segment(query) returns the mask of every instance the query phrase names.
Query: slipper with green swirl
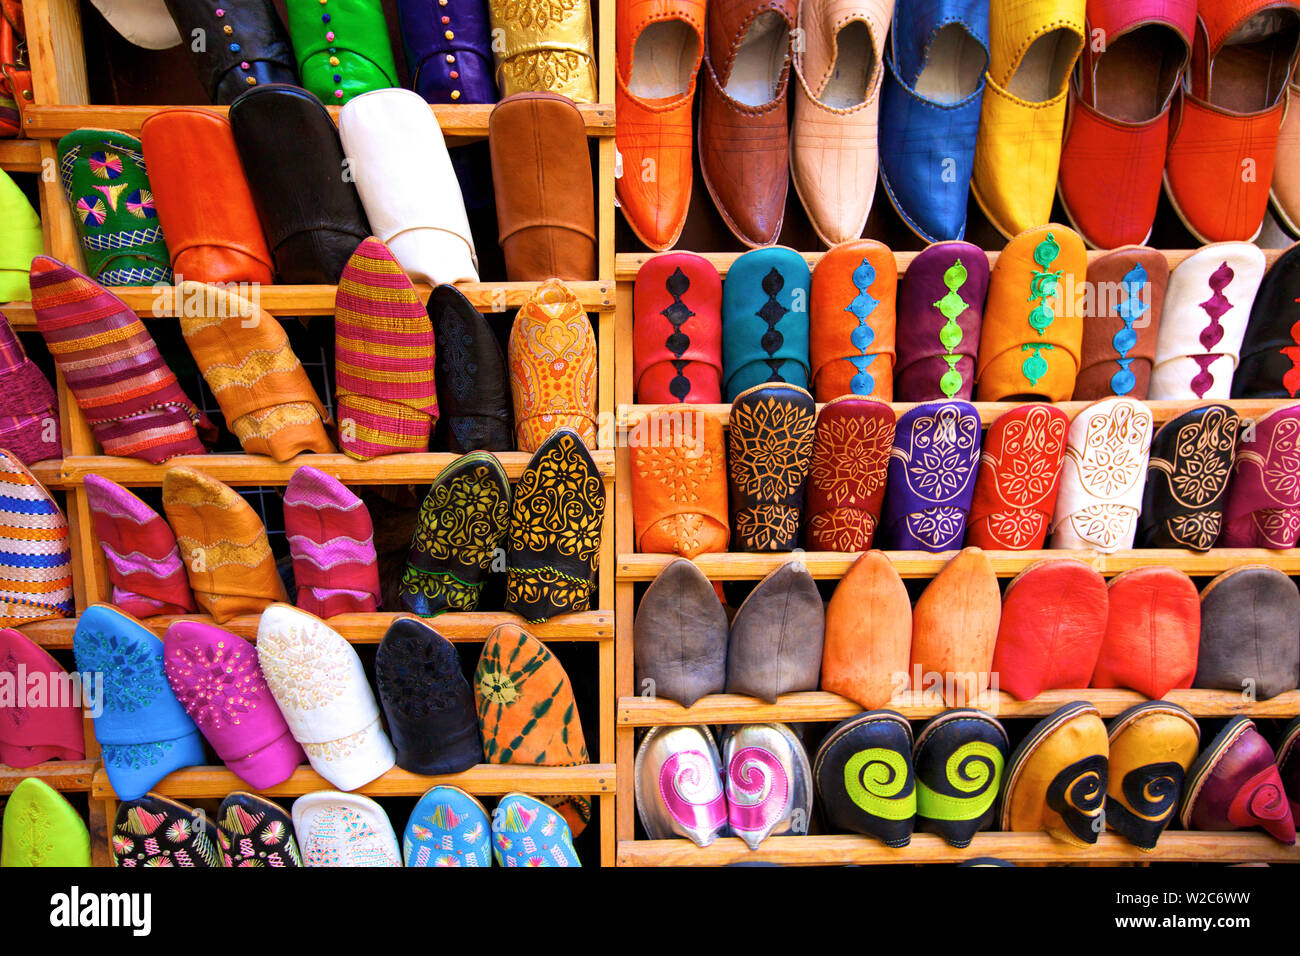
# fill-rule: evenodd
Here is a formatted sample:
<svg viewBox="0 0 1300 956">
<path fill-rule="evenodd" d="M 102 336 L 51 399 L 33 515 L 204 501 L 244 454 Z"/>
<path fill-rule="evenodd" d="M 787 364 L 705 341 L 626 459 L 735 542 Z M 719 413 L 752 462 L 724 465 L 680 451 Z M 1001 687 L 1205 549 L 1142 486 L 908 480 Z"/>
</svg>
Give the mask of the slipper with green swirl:
<svg viewBox="0 0 1300 956">
<path fill-rule="evenodd" d="M 969 846 L 975 834 L 992 824 L 1006 760 L 1010 749 L 1007 733 L 999 721 L 987 714 L 974 709 L 953 709 L 939 715 L 926 724 L 917 737 L 913 760 L 917 783 L 917 830 L 938 834 L 951 846 L 961 848 Z"/>
<path fill-rule="evenodd" d="M 876 837 L 890 847 L 904 847 L 911 841 L 917 808 L 917 784 L 912 761 L 913 739 L 909 722 L 900 714 L 886 709 L 864 713 L 841 722 L 828 735 L 816 754 L 813 773 L 820 802 L 827 820 L 834 829 Z"/>
</svg>

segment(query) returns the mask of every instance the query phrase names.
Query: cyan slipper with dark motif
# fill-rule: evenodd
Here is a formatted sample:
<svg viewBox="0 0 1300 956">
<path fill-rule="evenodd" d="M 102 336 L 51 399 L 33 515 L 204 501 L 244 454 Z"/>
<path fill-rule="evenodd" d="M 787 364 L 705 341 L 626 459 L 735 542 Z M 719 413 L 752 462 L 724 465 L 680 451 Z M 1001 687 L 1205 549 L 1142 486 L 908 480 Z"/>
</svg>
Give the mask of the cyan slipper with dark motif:
<svg viewBox="0 0 1300 956">
<path fill-rule="evenodd" d="M 888 709 L 865 713 L 841 722 L 829 734 L 816 755 L 814 771 L 819 799 L 828 822 L 837 830 L 870 835 L 893 847 L 905 846 L 911 841 L 917 808 L 917 786 L 912 760 L 913 740 L 909 722 L 901 715 Z"/>
<path fill-rule="evenodd" d="M 998 720 L 978 710 L 954 709 L 939 715 L 926 724 L 917 737 L 913 758 L 917 795 L 917 830 L 939 834 L 951 847 L 968 847 L 976 834 L 992 825 L 1010 746 L 1006 731 Z"/>
</svg>

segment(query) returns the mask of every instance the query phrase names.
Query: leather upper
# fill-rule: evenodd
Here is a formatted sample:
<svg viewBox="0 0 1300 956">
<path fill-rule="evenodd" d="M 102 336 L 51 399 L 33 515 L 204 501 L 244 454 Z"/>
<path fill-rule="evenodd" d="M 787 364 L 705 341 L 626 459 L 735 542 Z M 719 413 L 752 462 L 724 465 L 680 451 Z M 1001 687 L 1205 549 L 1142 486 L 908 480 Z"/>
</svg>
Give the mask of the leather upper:
<svg viewBox="0 0 1300 956">
<path fill-rule="evenodd" d="M 792 550 L 797 546 L 799 525 L 814 442 L 815 403 L 808 392 L 792 385 L 772 384 L 755 386 L 735 397 L 728 423 L 728 481 L 733 550 L 751 552 Z"/>
<path fill-rule="evenodd" d="M 1183 708 L 1162 700 L 1134 706 L 1118 716 L 1108 726 L 1109 748 L 1109 780 L 1105 806 L 1107 825 L 1141 849 L 1153 850 L 1161 833 L 1177 812 L 1186 773 L 1197 755 L 1201 735 L 1196 720 Z"/>
<path fill-rule="evenodd" d="M 1257 547 L 1284 549 L 1295 547 L 1300 534 L 1300 488 L 1293 477 L 1300 472 L 1300 405 L 1289 405 L 1269 412 L 1254 421 L 1253 434 L 1243 429 L 1238 445 L 1237 458 L 1229 484 L 1222 529 L 1218 543 L 1220 547 Z"/>
<path fill-rule="evenodd" d="M 726 685 L 729 624 L 721 603 L 707 577 L 690 561 L 680 558 L 669 563 L 648 587 L 640 602 L 634 622 L 635 685 L 639 693 L 649 689 L 654 695 L 689 707 L 704 696 L 723 692 Z"/>
<path fill-rule="evenodd" d="M 1167 261 L 1160 251 L 1143 246 L 1115 250 L 1090 262 L 1087 269 L 1088 290 L 1093 294 L 1093 305 L 1090 316 L 1083 324 L 1080 370 L 1074 386 L 1072 400 L 1093 401 L 1112 395 L 1128 396 L 1141 400 L 1147 396 L 1169 276 Z"/>
<path fill-rule="evenodd" d="M 286 0 L 288 28 L 303 87 L 331 105 L 342 105 L 361 93 L 398 85 L 398 76 L 382 4 L 377 0 L 334 0 L 323 9 L 317 0 Z"/>
<path fill-rule="evenodd" d="M 1233 398 L 1296 398 L 1300 393 L 1300 243 L 1285 250 L 1264 275 L 1254 299 L 1240 349 L 1240 361 L 1234 374 L 1231 393 Z"/>
<path fill-rule="evenodd" d="M 893 382 L 897 272 L 894 255 L 884 244 L 874 240 L 856 240 L 837 245 L 821 257 L 812 273 L 809 320 L 811 372 L 814 393 L 820 403 L 850 394 L 889 403 L 893 397 Z"/>
<path fill-rule="evenodd" d="M 911 660 L 912 690 L 925 692 L 929 682 L 940 676 L 943 700 L 948 706 L 983 706 L 982 698 L 990 683 L 1001 616 L 1001 600 L 996 573 L 987 555 L 979 548 L 969 547 L 958 552 L 926 586 L 914 609 Z M 914 685 L 918 672 L 922 682 L 921 688 Z"/>
<path fill-rule="evenodd" d="M 1143 547 L 1186 548 L 1207 552 L 1219 537 L 1241 421 L 1237 412 L 1225 405 L 1211 404 L 1192 409 L 1165 423 L 1153 438 L 1136 544 Z"/>
<path fill-rule="evenodd" d="M 715 267 L 705 258 L 689 253 L 669 253 L 649 259 L 638 269 L 633 298 L 633 369 L 636 397 L 641 403 L 688 402 L 705 404 L 721 402 L 722 352 L 722 282 Z"/>
<path fill-rule="evenodd" d="M 1173 568 L 1153 565 L 1137 568 L 1113 577 L 1108 584 L 1108 608 L 1104 638 L 1090 686 L 1097 688 L 1129 688 L 1152 698 L 1161 698 L 1172 689 L 1192 687 L 1196 671 L 1201 631 L 1200 601 L 1195 586 L 1185 573 Z"/>
<path fill-rule="evenodd" d="M 226 0 L 167 0 L 167 9 L 180 32 L 196 72 L 213 104 L 228 105 L 251 87 L 269 83 L 297 85 L 298 75 L 288 33 L 271 0 L 241 0 L 237 4 Z M 208 41 L 198 50 L 192 41 L 196 30 L 202 30 Z M 201 154 L 189 153 L 191 159 Z"/>
<path fill-rule="evenodd" d="M 1293 582 L 1283 572 L 1265 565 L 1240 565 L 1210 581 L 1201 594 L 1201 630 L 1200 651 L 1194 687 L 1242 692 L 1262 701 L 1296 688 L 1300 680 L 1300 645 L 1295 636 L 1300 633 L 1300 597 Z"/>
<path fill-rule="evenodd" d="M 489 0 L 490 24 L 498 41 L 493 44 L 497 84 L 503 98 L 522 92 L 550 92 L 566 96 L 578 102 L 594 102 L 596 98 L 596 68 L 590 0 L 572 0 L 566 3 L 522 3 L 517 0 Z"/>
<path fill-rule="evenodd" d="M 430 103 L 494 103 L 497 97 L 491 48 L 491 36 L 487 0 L 398 0 L 397 7 L 403 46 L 415 91 Z"/>
<path fill-rule="evenodd" d="M 881 551 L 869 550 L 859 556 L 836 586 L 825 612 L 825 634 L 821 666 L 821 689 L 843 696 L 868 709 L 886 706 L 894 695 L 906 687 L 910 662 L 913 627 L 911 602 L 903 581 L 888 558 Z"/>
<path fill-rule="evenodd" d="M 1043 547 L 1057 500 L 1069 424 L 1068 416 L 1059 407 L 1038 403 L 1016 407 L 998 417 L 984 435 L 968 525 L 967 544 L 995 550 L 1037 550 Z"/>
<path fill-rule="evenodd" d="M 969 400 L 973 394 L 977 353 L 990 275 L 987 255 L 976 245 L 958 241 L 931 244 L 915 256 L 899 281 L 897 301 L 896 352 L 894 399 L 901 402 L 926 401 L 950 398 Z"/>
<path fill-rule="evenodd" d="M 718 419 L 700 410 L 684 406 L 665 406 L 652 410 L 631 434 L 639 437 L 635 443 L 629 442 L 633 512 L 637 551 L 677 553 L 689 558 L 705 552 L 726 552 L 729 539 L 727 496 L 727 462 L 722 425 Z"/>
<path fill-rule="evenodd" d="M 786 563 L 769 573 L 754 589 L 737 610 L 731 624 L 727 653 L 726 693 L 749 695 L 773 704 L 781 694 L 816 690 L 821 666 L 825 626 L 824 609 L 816 584 L 809 572 L 799 564 Z"/>
<path fill-rule="evenodd" d="M 887 404 L 853 396 L 843 396 L 827 403 L 818 415 L 804 516 L 806 546 L 813 551 L 859 552 L 870 548 L 881 513 L 889 460 L 895 432 L 895 414 Z"/>
<path fill-rule="evenodd" d="M 725 399 L 734 402 L 743 391 L 767 382 L 783 382 L 802 389 L 809 387 L 810 355 L 810 270 L 803 256 L 785 246 L 751 250 L 736 259 L 729 268 L 723 288 L 722 311 L 722 352 Z"/>
<path fill-rule="evenodd" d="M 466 453 L 476 450 L 505 451 L 514 449 L 513 413 L 508 369 L 498 341 L 486 319 L 454 285 L 440 284 L 432 291 L 427 307 L 434 333 L 435 347 L 435 381 L 440 415 L 436 442 L 453 452 Z"/>
</svg>

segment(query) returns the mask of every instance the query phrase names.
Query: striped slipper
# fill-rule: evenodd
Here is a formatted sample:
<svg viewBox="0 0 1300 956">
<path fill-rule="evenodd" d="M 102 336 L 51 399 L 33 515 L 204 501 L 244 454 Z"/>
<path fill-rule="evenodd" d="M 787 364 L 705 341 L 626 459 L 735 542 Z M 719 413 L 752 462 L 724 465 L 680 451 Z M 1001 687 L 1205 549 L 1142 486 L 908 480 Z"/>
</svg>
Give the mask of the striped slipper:
<svg viewBox="0 0 1300 956">
<path fill-rule="evenodd" d="M 67 520 L 50 494 L 15 456 L 0 448 L 0 627 L 11 627 L 73 615 L 72 573 Z"/>
<path fill-rule="evenodd" d="M 163 484 L 163 502 L 167 520 L 176 534 L 177 544 L 199 606 L 221 624 L 241 614 L 258 614 L 271 603 L 288 601 L 262 521 L 242 497 L 225 484 L 193 469 L 175 466 L 167 471 Z"/>
<path fill-rule="evenodd" d="M 62 446 L 55 391 L 44 375 L 28 357 L 20 341 L 4 315 L 0 312 L 0 447 L 8 450 L 26 464 L 62 457 Z"/>
<path fill-rule="evenodd" d="M 206 452 L 195 430 L 211 431 L 213 427 L 184 393 L 140 319 L 120 299 L 76 270 L 48 256 L 37 256 L 31 267 L 32 302 L 38 328 L 105 454 L 138 458 L 156 464 L 175 456 Z"/>
<path fill-rule="evenodd" d="M 181 315 L 180 328 L 199 368 L 219 404 L 228 426 L 247 453 L 266 455 L 283 462 L 302 452 L 333 453 L 335 449 L 324 431 L 330 417 L 292 349 L 281 323 L 250 300 L 216 286 L 184 281 L 179 288 L 182 301 L 202 304 L 199 315 Z"/>
<path fill-rule="evenodd" d="M 381 241 L 372 237 L 361 243 L 343 271 L 336 296 L 336 370 L 340 446 L 351 457 L 364 460 L 391 454 L 426 451 L 438 413 L 434 371 L 435 355 L 433 327 L 415 289 L 395 257 Z"/>
<path fill-rule="evenodd" d="M 555 430 L 566 426 L 575 430 L 588 448 L 596 448 L 597 345 L 591 322 L 576 295 L 556 278 L 542 283 L 517 313 L 508 344 L 510 373 L 518 446 L 521 451 L 535 452 Z"/>
<path fill-rule="evenodd" d="M 160 515 L 129 490 L 101 476 L 90 474 L 85 477 L 85 488 L 99 545 L 105 556 L 114 605 L 137 618 L 194 613 L 197 609 L 177 547 L 175 535 Z"/>
<path fill-rule="evenodd" d="M 296 470 L 286 486 L 283 500 L 285 528 L 292 557 L 298 608 L 324 619 L 345 613 L 364 613 L 378 610 L 380 603 L 380 586 L 372 520 L 364 503 L 338 480 L 312 466 L 302 466 Z"/>
</svg>

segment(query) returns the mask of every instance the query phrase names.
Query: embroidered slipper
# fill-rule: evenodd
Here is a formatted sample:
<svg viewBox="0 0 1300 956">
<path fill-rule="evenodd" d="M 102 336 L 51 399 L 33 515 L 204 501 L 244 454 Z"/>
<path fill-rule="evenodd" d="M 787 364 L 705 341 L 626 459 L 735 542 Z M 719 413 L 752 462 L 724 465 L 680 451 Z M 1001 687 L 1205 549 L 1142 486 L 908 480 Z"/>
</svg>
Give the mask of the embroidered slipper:
<svg viewBox="0 0 1300 956">
<path fill-rule="evenodd" d="M 359 244 L 343 270 L 336 299 L 337 413 L 342 451 L 360 461 L 397 453 L 426 451 L 439 412 L 434 379 L 434 337 L 432 325 L 415 289 L 391 251 L 373 236 Z"/>
<path fill-rule="evenodd" d="M 999 811 L 999 830 L 1010 832 L 1036 832 L 1042 830 L 1061 841 L 1081 847 L 1095 844 L 1105 824 L 1103 805 L 1108 783 L 1108 737 L 1096 706 L 1088 702 L 1080 701 L 1065 705 L 1038 723 L 1012 754 L 1005 773 L 1005 783 Z"/>
<path fill-rule="evenodd" d="M 812 396 L 802 388 L 783 384 L 756 385 L 735 397 L 728 421 L 728 453 L 729 505 L 734 549 L 745 552 L 788 551 L 797 547 L 800 516 L 810 469 L 814 442 L 816 410 Z"/>
<path fill-rule="evenodd" d="M 57 144 L 61 180 L 67 201 L 72 210 L 90 278 L 106 286 L 150 286 L 156 283 L 170 284 L 173 280 L 169 251 L 159 222 L 140 140 L 123 132 L 97 129 L 77 129 L 65 135 Z"/>
<path fill-rule="evenodd" d="M 801 741 L 785 723 L 735 725 L 725 732 L 722 750 L 730 832 L 754 850 L 769 836 L 807 835 L 811 816 L 814 782 L 807 754 Z"/>
<path fill-rule="evenodd" d="M 1095 293 L 1093 314 L 1083 325 L 1081 366 L 1072 395 L 1074 401 L 1095 401 L 1112 395 L 1142 400 L 1147 397 L 1169 276 L 1168 264 L 1162 252 L 1143 246 L 1130 246 L 1105 254 L 1087 265 L 1087 287 Z"/>
<path fill-rule="evenodd" d="M 1182 571 L 1169 567 L 1149 566 L 1130 570 L 1109 579 L 1105 633 L 1090 686 L 1096 688 L 1131 688 L 1153 699 L 1161 698 L 1172 689 L 1193 687 L 1201 636 L 1200 596 L 1190 578 Z"/>
<path fill-rule="evenodd" d="M 712 735 L 706 726 L 658 727 L 649 728 L 637 751 L 634 768 L 635 796 L 640 820 L 648 838 L 654 840 L 683 837 L 702 847 L 708 846 L 728 830 L 728 807 L 723 788 L 721 760 Z"/>
<path fill-rule="evenodd" d="M 297 835 L 304 867 L 400 867 L 403 863 L 401 849 L 388 816 L 377 802 L 362 795 L 332 791 L 321 791 L 300 796 L 292 805 L 292 823 Z"/>
<path fill-rule="evenodd" d="M 1071 558 L 1051 558 L 1033 562 L 1009 582 L 1004 593 L 992 668 L 999 677 L 999 686 L 1018 700 L 1031 700 L 1047 690 L 1088 687 L 1106 636 L 1108 600 L 1107 584 L 1101 574 L 1085 563 Z"/>
<path fill-rule="evenodd" d="M 492 814 L 493 850 L 497 865 L 507 867 L 577 867 L 581 866 L 572 842 L 573 837 L 566 819 L 541 800 L 521 793 L 511 793 L 502 798 Z"/>
<path fill-rule="evenodd" d="M 234 292 L 194 282 L 182 282 L 178 293 L 186 303 L 203 303 L 202 309 L 189 310 L 178 320 L 187 345 L 221 409 L 228 429 L 235 435 L 246 453 L 267 455 L 282 463 L 303 452 L 333 453 L 335 449 L 324 431 L 331 417 L 317 395 L 279 320 Z"/>
<path fill-rule="evenodd" d="M 59 792 L 38 778 L 32 777 L 20 781 L 6 800 L 3 818 L 3 835 L 0 841 L 0 867 L 91 867 L 90 836 L 86 824 L 80 815 Z"/>
<path fill-rule="evenodd" d="M 80 615 L 72 642 L 77 666 L 84 680 L 102 681 L 102 712 L 94 720 L 94 729 L 111 786 L 121 800 L 131 800 L 141 797 L 172 771 L 206 763 L 200 732 L 174 694 L 164 673 L 164 643 L 131 617 L 105 604 L 93 605 Z"/>
<path fill-rule="evenodd" d="M 490 867 L 492 862 L 491 825 L 486 810 L 478 799 L 458 788 L 450 786 L 436 786 L 425 792 L 415 806 L 407 823 L 402 840 L 404 865 L 408 867 Z"/>
<path fill-rule="evenodd" d="M 682 405 L 662 406 L 649 412 L 628 436 L 632 488 L 633 520 L 638 552 L 676 553 L 690 559 L 701 553 L 726 552 L 729 539 L 725 440 L 721 421 L 697 408 Z"/>
<path fill-rule="evenodd" d="M 898 419 L 888 467 L 885 498 L 875 544 L 885 549 L 941 552 L 959 546 L 965 533 L 980 455 L 980 416 L 972 404 L 960 401 L 923 403 L 906 411 Z"/>
<path fill-rule="evenodd" d="M 994 718 L 980 710 L 949 710 L 928 722 L 918 735 L 912 761 L 916 778 L 916 826 L 919 831 L 939 834 L 951 847 L 966 848 L 979 831 L 992 827 L 995 816 L 995 803 L 1001 789 L 1003 772 L 1010 747 L 1005 728 Z"/>
<path fill-rule="evenodd" d="M 634 619 L 635 685 L 638 693 L 646 693 L 690 707 L 702 697 L 723 692 L 726 685 L 729 626 L 726 613 L 711 582 L 694 564 L 679 557 L 667 565 L 644 592 Z"/>
<path fill-rule="evenodd" d="M 307 0 L 291 0 L 286 5 L 286 21 L 303 87 L 331 105 L 344 105 L 354 97 L 369 91 L 399 86 L 399 80 L 383 8 L 378 2 L 339 3 L 327 13 L 322 13 L 317 4 Z"/>
<path fill-rule="evenodd" d="M 1295 244 L 1283 252 L 1265 274 L 1253 301 L 1240 350 L 1240 362 L 1233 376 L 1231 394 L 1232 398 L 1296 398 L 1300 393 L 1300 329 L 1292 331 L 1300 317 L 1297 301 L 1300 297 L 1300 244 Z"/>
<path fill-rule="evenodd" d="M 247 502 L 230 487 L 192 468 L 172 467 L 165 474 L 162 486 L 164 511 L 174 532 L 192 589 L 199 606 L 221 624 L 241 614 L 257 614 L 274 601 L 288 601 L 262 521 Z"/>
<path fill-rule="evenodd" d="M 67 683 L 70 676 L 52 656 L 17 630 L 0 627 L 0 674 L 8 675 L 11 682 L 7 701 L 0 697 L 0 762 L 9 767 L 23 769 L 51 760 L 79 761 L 85 758 L 84 728 L 81 701 L 76 699 L 63 700 L 60 695 L 47 693 L 39 698 L 29 690 L 29 681 L 46 679 L 50 689 L 75 686 Z"/>
<path fill-rule="evenodd" d="M 242 638 L 203 621 L 177 621 L 169 626 L 164 636 L 164 669 L 172 691 L 225 765 L 255 790 L 265 790 L 284 782 L 306 759 L 278 707 L 260 667 L 257 648 Z"/>
<path fill-rule="evenodd" d="M 390 624 L 378 648 L 374 662 L 379 696 L 397 755 L 396 762 L 403 769 L 423 776 L 461 773 L 483 761 L 474 694 L 463 673 L 460 655 L 453 644 L 424 622 L 402 617 Z"/>
<path fill-rule="evenodd" d="M 926 586 L 914 609 L 911 666 L 913 677 L 920 675 L 922 687 L 912 686 L 914 691 L 929 691 L 937 679 L 941 688 L 944 703 L 951 707 L 980 705 L 989 690 L 1001 614 L 1001 597 L 996 573 L 987 555 L 978 548 L 965 548 L 953 557 Z"/>
<path fill-rule="evenodd" d="M 715 267 L 704 257 L 685 252 L 672 252 L 652 257 L 639 267 L 634 288 L 633 373 L 637 400 L 644 404 L 686 402 L 698 404 L 720 403 L 722 371 L 722 281 Z"/>
<path fill-rule="evenodd" d="M 98 542 L 106 560 L 108 576 L 112 586 L 112 604 L 136 618 L 196 613 L 197 608 L 178 549 L 174 533 L 161 516 L 128 489 L 96 474 L 87 474 L 84 484 Z"/>
<path fill-rule="evenodd" d="M 280 805 L 260 795 L 244 792 L 233 792 L 223 800 L 217 812 L 218 837 L 225 867 L 282 867 L 295 868 L 303 866 L 291 818 Z"/>
<path fill-rule="evenodd" d="M 723 288 L 722 311 L 722 358 L 725 400 L 736 402 L 742 394 L 762 384 L 783 383 L 799 389 L 809 389 L 810 345 L 809 307 L 811 274 L 808 264 L 798 252 L 780 245 L 746 251 L 730 267 Z"/>
<path fill-rule="evenodd" d="M 931 244 L 917 254 L 899 280 L 897 296 L 897 317 L 894 401 L 921 402 L 946 399 L 970 400 L 973 392 L 976 362 L 990 273 L 987 254 L 977 246 L 960 240 Z"/>
<path fill-rule="evenodd" d="M 508 368 L 495 334 L 486 319 L 454 285 L 442 284 L 433 289 L 427 307 L 435 338 L 435 382 L 440 415 L 435 440 L 438 446 L 457 453 L 509 451 L 515 448 L 512 403 Z"/>
<path fill-rule="evenodd" d="M 491 50 L 491 39 L 487 5 L 480 2 L 458 2 L 449 10 L 439 10 L 435 0 L 402 0 L 397 9 L 402 44 L 415 91 L 431 104 L 470 103 L 492 104 L 497 101 Z M 449 39 L 440 18 L 445 13 L 455 17 L 456 28 Z"/>
<path fill-rule="evenodd" d="M 1300 716 L 1288 723 L 1283 732 L 1282 739 L 1276 750 L 1278 768 L 1293 818 L 1300 818 L 1300 758 Z"/>
<path fill-rule="evenodd" d="M 970 508 L 966 544 L 992 550 L 1038 550 L 1043 548 L 1057 501 L 1070 418 L 1058 406 L 1035 403 L 1017 407 L 1001 414 L 990 426 L 983 439 L 979 467 Z"/>
<path fill-rule="evenodd" d="M 29 274 L 31 261 L 45 250 L 40 218 L 23 191 L 6 172 L 0 171 L 0 237 L 4 238 L 0 246 L 0 303 L 9 302 L 29 301 L 31 297 Z"/>
<path fill-rule="evenodd" d="M 895 437 L 895 414 L 887 404 L 873 400 L 847 395 L 829 400 L 817 417 L 804 516 L 806 546 L 813 551 L 860 552 L 870 548 L 879 522 L 884 498 L 888 464 Z"/>
<path fill-rule="evenodd" d="M 595 102 L 597 97 L 592 8 L 590 0 L 576 0 L 561 8 L 546 10 L 508 5 L 488 6 L 493 39 L 500 38 L 492 47 L 497 83 L 503 99 L 524 91 L 542 90 L 580 102 Z"/>
<path fill-rule="evenodd" d="M 75 613 L 68 523 L 51 494 L 15 456 L 0 448 L 0 627 L 13 627 L 58 618 L 72 617 Z"/>
<path fill-rule="evenodd" d="M 788 562 L 770 572 L 748 595 L 733 617 L 727 649 L 727 693 L 751 696 L 772 704 L 784 693 L 817 690 L 825 630 L 824 607 L 814 579 L 802 565 Z"/>
<path fill-rule="evenodd" d="M 1147 405 L 1129 398 L 1107 398 L 1084 409 L 1071 421 L 1051 531 L 1050 548 L 1094 549 L 1107 554 L 1133 547 L 1147 471 L 1153 419 Z"/>
<path fill-rule="evenodd" d="M 1242 421 L 1238 413 L 1227 405 L 1211 404 L 1194 408 L 1169 421 L 1157 431 L 1153 439 L 1136 540 L 1138 546 L 1156 548 L 1185 548 L 1204 553 L 1213 547 L 1220 534 L 1237 443 Z"/>
<path fill-rule="evenodd" d="M 872 239 L 860 239 L 835 245 L 821 257 L 811 275 L 809 317 L 810 333 L 809 347 L 812 390 L 819 404 L 846 396 L 872 399 L 885 403 L 892 401 L 895 353 L 895 305 L 898 276 L 895 256 L 884 244 Z"/>
<path fill-rule="evenodd" d="M 286 604 L 273 604 L 263 612 L 258 627 L 257 655 L 267 683 L 295 739 L 302 745 L 314 770 L 340 790 L 355 790 L 379 777 L 395 766 L 396 752 L 381 726 L 379 708 L 357 652 L 342 636 L 315 617 Z M 302 834 L 295 805 L 295 828 Z"/>
<path fill-rule="evenodd" d="M 1184 708 L 1162 701 L 1150 701 L 1127 709 L 1108 723 L 1109 777 L 1105 809 L 1106 824 L 1140 849 L 1153 851 L 1161 834 L 1178 810 L 1185 776 L 1199 750 L 1200 732 L 1195 719 Z"/>
<path fill-rule="evenodd" d="M 337 479 L 314 467 L 303 465 L 296 470 L 286 485 L 283 500 L 285 531 L 292 557 L 298 608 L 325 619 L 344 613 L 365 613 L 377 611 L 380 605 L 380 584 L 373 523 L 366 505 Z"/>
<path fill-rule="evenodd" d="M 829 824 L 837 831 L 859 833 L 874 837 L 891 847 L 907 846 L 912 836 L 917 806 L 917 788 L 912 759 L 913 740 L 910 725 L 901 715 L 889 710 L 879 710 L 865 713 L 841 722 L 831 730 L 817 752 L 814 764 L 817 796 Z"/>
<path fill-rule="evenodd" d="M 518 311 L 510 335 L 508 351 L 517 443 L 521 451 L 536 452 L 557 429 L 566 427 L 575 431 L 589 449 L 597 446 L 596 412 L 598 379 L 596 338 L 591 323 L 575 293 L 557 279 L 543 281 Z"/>
<path fill-rule="evenodd" d="M 427 618 L 448 611 L 474 611 L 493 562 L 501 554 L 509 528 L 511 489 L 507 476 L 495 455 L 478 451 L 458 458 L 438 474 L 421 504 L 399 591 L 403 609 Z"/>
<path fill-rule="evenodd" d="M 174 867 L 219 868 L 223 866 L 218 833 L 203 811 L 165 797 L 150 793 L 118 803 L 111 842 L 115 867 Z"/>
<path fill-rule="evenodd" d="M 1260 827 L 1286 846 L 1294 845 L 1296 832 L 1294 820 L 1272 750 L 1257 730 L 1253 721 L 1245 717 L 1234 717 L 1200 755 L 1187 773 L 1180 818 L 1183 829 L 1219 832 Z"/>
<path fill-rule="evenodd" d="M 1199 653 L 1193 687 L 1244 693 L 1249 699 L 1266 700 L 1296 688 L 1300 681 L 1300 643 L 1295 639 L 1300 630 L 1300 596 L 1294 582 L 1280 570 L 1266 565 L 1239 565 L 1211 580 L 1201 592 Z"/>
<path fill-rule="evenodd" d="M 606 503 L 604 484 L 589 451 L 575 430 L 563 427 L 550 435 L 534 454 L 514 490 L 507 549 L 506 610 L 534 623 L 563 613 L 588 610 L 595 592 Z"/>
<path fill-rule="evenodd" d="M 6 317 L 0 312 L 0 446 L 29 466 L 39 461 L 62 458 L 61 429 L 55 391 L 40 369 L 32 362 Z M 22 273 L 26 285 L 27 273 L 25 268 Z M 0 301 L 6 301 L 1 290 Z"/>
<path fill-rule="evenodd" d="M 38 327 L 104 454 L 138 458 L 156 464 L 178 455 L 204 454 L 199 434 L 216 436 L 215 428 L 184 393 L 141 320 L 116 296 L 74 269 L 47 256 L 35 257 L 31 266 L 32 304 Z"/>
<path fill-rule="evenodd" d="M 1259 547 L 1283 550 L 1295 547 L 1300 537 L 1300 484 L 1292 479 L 1300 470 L 1300 403 L 1271 410 L 1253 421 L 1254 429 L 1243 428 L 1237 447 L 1237 457 L 1229 484 L 1222 529 L 1216 545 L 1225 548 Z"/>
<path fill-rule="evenodd" d="M 869 710 L 885 706 L 898 691 L 906 688 L 913 632 L 912 608 L 906 587 L 891 562 L 882 552 L 873 550 L 860 555 L 836 586 L 825 613 L 825 634 L 821 666 L 821 688 L 849 699 Z"/>
<path fill-rule="evenodd" d="M 251 87 L 267 83 L 298 84 L 296 66 L 287 32 L 271 0 L 242 0 L 237 5 L 224 0 L 170 0 L 167 9 L 183 37 L 196 37 L 196 30 L 217 41 L 194 49 L 194 44 L 189 44 L 190 62 L 214 105 L 229 105 Z"/>
</svg>

